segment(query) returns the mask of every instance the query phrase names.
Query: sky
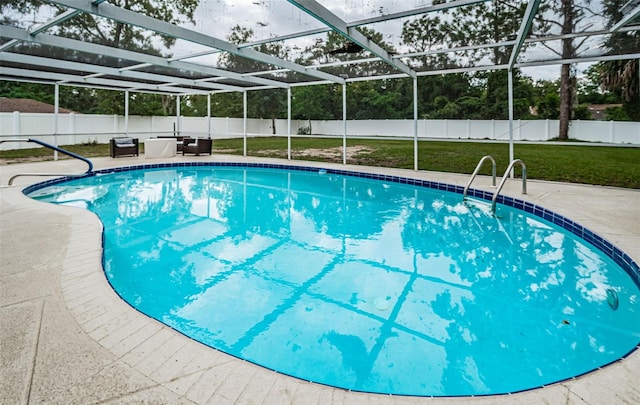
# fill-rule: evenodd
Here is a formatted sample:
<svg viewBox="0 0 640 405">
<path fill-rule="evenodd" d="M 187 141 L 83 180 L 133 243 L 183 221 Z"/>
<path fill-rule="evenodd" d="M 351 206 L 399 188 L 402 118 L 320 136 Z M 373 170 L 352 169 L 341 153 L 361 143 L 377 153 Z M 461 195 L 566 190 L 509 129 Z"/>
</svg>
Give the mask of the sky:
<svg viewBox="0 0 640 405">
<path fill-rule="evenodd" d="M 225 41 L 235 24 L 252 29 L 255 35 L 254 39 L 264 39 L 324 27 L 324 25 L 285 0 L 201 0 L 194 16 L 195 24 L 186 26 Z M 408 9 L 430 5 L 432 0 L 319 0 L 320 3 L 345 21 L 355 21 L 401 11 Z M 384 34 L 385 41 L 395 44 L 400 52 L 406 51 L 406 47 L 402 50 L 400 37 L 402 26 L 402 20 L 393 20 L 388 22 L 375 24 L 370 27 Z M 560 65 L 551 65 L 532 68 L 524 68 L 522 72 L 536 80 L 555 80 L 559 77 Z M 174 48 L 168 51 L 174 56 L 182 56 L 210 49 L 203 46 L 179 40 Z M 313 43 L 315 38 L 325 38 L 325 33 L 314 36 L 303 37 L 285 42 L 292 48 L 295 57 L 295 49 L 301 49 Z M 527 59 L 541 59 L 556 58 L 547 50 L 539 46 L 534 50 L 530 50 L 525 54 Z M 192 62 L 217 64 L 218 54 L 196 59 L 187 59 Z M 579 75 L 592 64 L 578 64 L 575 69 Z M 33 20 L 47 20 L 49 16 L 39 16 Z M 599 29 L 599 26 L 585 26 L 584 29 Z M 584 24 L 592 24 L 591 20 Z M 556 41 L 555 48 L 560 43 Z"/>
<path fill-rule="evenodd" d="M 226 40 L 232 27 L 236 25 L 253 29 L 255 36 L 254 40 L 279 36 L 324 27 L 322 24 L 285 0 L 202 0 L 195 14 L 195 28 L 209 35 Z M 430 5 L 432 0 L 318 0 L 321 4 L 345 21 L 355 21 L 378 16 L 382 13 L 387 14 Z M 407 50 L 399 45 L 402 23 L 399 19 L 376 24 L 371 27 L 385 34 L 385 41 L 396 44 L 401 52 Z M 556 80 L 559 76 L 560 68 L 559 64 L 522 69 L 524 73 L 536 80 Z M 539 46 L 534 50 L 529 50 L 526 55 L 526 59 L 542 59 L 557 58 L 547 49 Z M 324 38 L 324 35 L 298 38 L 294 41 L 286 41 L 291 47 L 302 48 L 311 44 L 316 37 Z M 206 48 L 186 43 L 174 51 L 174 55 L 183 55 L 204 50 Z M 585 29 L 593 30 L 603 28 L 593 17 L 590 22 L 583 23 Z M 576 64 L 576 74 L 580 75 L 591 63 Z M 197 62 L 214 61 L 216 57 L 210 57 L 191 60 Z M 558 48 L 559 40 L 551 46 Z M 593 53 L 587 50 L 587 54 Z"/>
</svg>

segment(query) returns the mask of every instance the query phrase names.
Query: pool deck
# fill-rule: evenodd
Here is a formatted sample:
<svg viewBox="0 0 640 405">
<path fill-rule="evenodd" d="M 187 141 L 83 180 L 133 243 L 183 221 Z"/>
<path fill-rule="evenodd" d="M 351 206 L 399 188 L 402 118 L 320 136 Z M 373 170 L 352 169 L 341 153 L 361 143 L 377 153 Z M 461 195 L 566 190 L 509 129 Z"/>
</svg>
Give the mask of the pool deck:
<svg viewBox="0 0 640 405">
<path fill-rule="evenodd" d="M 76 208 L 57 206 L 29 199 L 20 192 L 25 186 L 46 179 L 41 177 L 19 177 L 13 187 L 6 187 L 9 177 L 16 173 L 33 172 L 80 172 L 87 166 L 74 160 L 0 166 L 0 266 L 0 404 L 26 404 L 37 403 L 70 404 L 150 403 L 159 404 L 424 404 L 640 404 L 640 349 L 623 360 L 578 378 L 513 395 L 455 398 L 421 398 L 357 393 L 310 383 L 276 373 L 209 348 L 136 311 L 120 299 L 108 284 L 101 266 L 101 225 L 95 214 Z M 520 195 L 521 181 L 509 179 L 502 194 L 533 202 L 569 218 L 599 234 L 640 262 L 640 190 L 636 190 L 529 180 L 527 195 Z M 177 157 L 160 160 L 139 158 L 93 158 L 96 169 L 163 162 L 206 161 L 227 161 L 294 164 L 391 174 L 465 186 L 469 176 L 425 171 L 398 170 L 297 161 L 215 155 L 211 157 Z M 491 191 L 489 178 L 479 177 L 472 187 Z"/>
</svg>

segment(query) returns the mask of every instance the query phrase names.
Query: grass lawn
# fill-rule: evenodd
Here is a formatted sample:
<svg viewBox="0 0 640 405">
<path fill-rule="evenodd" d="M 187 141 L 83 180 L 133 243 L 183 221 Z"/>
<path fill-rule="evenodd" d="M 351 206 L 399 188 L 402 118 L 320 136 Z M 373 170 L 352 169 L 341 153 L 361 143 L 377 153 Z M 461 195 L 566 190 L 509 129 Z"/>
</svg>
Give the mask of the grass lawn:
<svg viewBox="0 0 640 405">
<path fill-rule="evenodd" d="M 622 147 L 528 144 L 514 144 L 515 157 L 523 160 L 527 167 L 527 178 L 534 179 L 602 185 L 640 189 L 640 147 Z M 501 177 L 508 164 L 509 148 L 507 144 L 462 142 L 420 141 L 418 151 L 419 169 L 424 170 L 463 173 L 471 173 L 482 156 L 492 155 L 497 163 L 497 175 Z M 368 140 L 350 139 L 346 142 L 349 149 L 348 164 L 404 168 L 413 169 L 413 140 Z M 292 139 L 292 157 L 297 160 L 308 160 L 332 162 L 342 162 L 342 139 L 312 138 L 296 138 Z M 247 155 L 287 158 L 287 139 L 278 137 L 248 138 L 247 145 Z M 0 151 L 0 162 L 5 163 L 39 160 L 52 158 L 52 151 L 43 148 Z M 105 144 L 66 145 L 65 148 L 84 157 L 109 156 L 109 146 Z M 224 139 L 214 141 L 214 153 L 243 154 L 243 139 Z M 481 174 L 490 174 L 490 164 L 485 163 Z M 517 176 L 521 170 L 516 169 Z"/>
</svg>

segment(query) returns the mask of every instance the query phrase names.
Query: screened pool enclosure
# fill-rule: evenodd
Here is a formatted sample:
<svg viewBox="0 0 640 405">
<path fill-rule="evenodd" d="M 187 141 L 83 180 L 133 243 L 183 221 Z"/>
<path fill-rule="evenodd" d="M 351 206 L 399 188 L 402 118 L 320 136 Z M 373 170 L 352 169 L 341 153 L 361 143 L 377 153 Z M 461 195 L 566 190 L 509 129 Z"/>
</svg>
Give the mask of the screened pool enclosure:
<svg viewBox="0 0 640 405">
<path fill-rule="evenodd" d="M 181 95 L 205 95 L 208 99 L 207 117 L 211 114 L 211 97 L 219 93 L 237 92 L 243 95 L 245 121 L 247 116 L 247 92 L 281 88 L 287 94 L 289 153 L 290 159 L 292 91 L 294 87 L 332 84 L 341 88 L 342 98 L 344 163 L 346 163 L 347 117 L 347 88 L 351 82 L 400 79 L 409 81 L 413 96 L 413 116 L 414 162 L 417 170 L 418 77 L 482 71 L 503 71 L 508 80 L 509 122 L 513 121 L 513 72 L 517 69 L 548 69 L 590 62 L 617 61 L 621 72 L 633 71 L 636 77 L 628 83 L 638 84 L 640 1 L 478 0 L 431 1 L 427 0 L 209 0 L 174 2 L 151 0 L 131 2 L 98 0 L 69 0 L 33 2 L 27 0 L 2 4 L 2 25 L 0 31 L 0 80 L 41 83 L 55 85 L 57 111 L 59 86 L 87 87 L 123 91 L 125 122 L 129 112 L 129 101 L 131 93 L 156 93 L 176 97 L 178 117 Z M 509 153 L 513 161 L 513 142 Z"/>
</svg>

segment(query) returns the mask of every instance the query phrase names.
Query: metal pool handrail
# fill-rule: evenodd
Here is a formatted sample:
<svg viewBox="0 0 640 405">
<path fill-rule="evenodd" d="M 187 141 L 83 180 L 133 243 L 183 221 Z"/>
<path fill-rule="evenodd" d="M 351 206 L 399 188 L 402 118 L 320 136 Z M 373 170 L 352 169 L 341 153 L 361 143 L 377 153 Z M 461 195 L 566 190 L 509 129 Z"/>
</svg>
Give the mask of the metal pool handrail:
<svg viewBox="0 0 640 405">
<path fill-rule="evenodd" d="M 520 164 L 522 169 L 522 194 L 526 194 L 526 167 L 523 161 L 519 159 L 514 159 L 509 165 L 505 172 L 499 185 L 496 191 L 493 196 L 492 201 L 491 212 L 495 214 L 496 202 L 499 194 L 507 179 L 510 172 L 516 164 Z"/>
<path fill-rule="evenodd" d="M 23 173 L 17 174 L 11 177 L 8 182 L 8 185 L 11 186 L 15 178 L 23 176 L 61 176 L 78 177 L 83 176 L 93 171 L 93 165 L 91 161 L 86 158 L 69 151 L 47 143 L 36 139 L 28 138 L 30 139 L 8 139 L 0 140 L 0 144 L 6 142 L 32 142 L 38 144 L 42 146 L 64 154 L 87 163 L 88 167 L 87 171 L 83 173 L 79 174 L 57 173 Z"/>
<path fill-rule="evenodd" d="M 463 201 L 466 200 L 468 190 L 479 171 L 482 165 L 486 160 L 490 160 L 492 163 L 492 184 L 495 188 L 496 184 L 496 162 L 492 156 L 487 155 L 481 158 L 470 178 L 463 192 Z"/>
</svg>

